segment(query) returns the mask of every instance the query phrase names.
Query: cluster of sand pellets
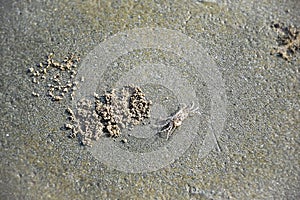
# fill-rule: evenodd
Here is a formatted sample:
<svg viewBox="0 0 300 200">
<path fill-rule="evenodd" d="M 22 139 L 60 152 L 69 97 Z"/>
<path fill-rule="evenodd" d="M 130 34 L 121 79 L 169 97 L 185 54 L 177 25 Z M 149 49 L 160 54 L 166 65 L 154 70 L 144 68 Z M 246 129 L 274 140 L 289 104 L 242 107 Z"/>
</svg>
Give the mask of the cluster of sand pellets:
<svg viewBox="0 0 300 200">
<path fill-rule="evenodd" d="M 151 101 L 147 100 L 141 88 L 131 85 L 109 91 L 102 96 L 95 94 L 95 98 L 93 100 L 83 99 L 78 102 L 74 111 L 69 108 L 65 111 L 69 114 L 68 123 L 65 124 L 65 130 L 71 130 L 70 138 L 78 138 L 83 145 L 91 146 L 94 141 L 99 140 L 101 136 L 119 137 L 123 128 L 130 128 L 141 123 L 145 119 L 150 117 L 150 109 Z M 60 61 L 54 59 L 54 54 L 50 53 L 46 58 L 44 62 L 39 63 L 36 67 L 31 67 L 28 69 L 28 73 L 34 84 L 39 84 L 43 83 L 46 88 L 46 94 L 53 101 L 59 101 L 69 96 L 72 101 L 73 99 L 79 83 L 80 82 L 74 81 L 77 71 L 77 66 L 80 61 L 80 58 L 74 54 L 70 54 Z M 41 90 L 39 91 L 33 91 L 32 96 L 39 97 L 45 90 Z M 84 81 L 83 76 L 80 81 Z"/>
<path fill-rule="evenodd" d="M 34 84 L 38 84 L 45 83 L 47 89 L 46 95 L 50 97 L 54 101 L 59 101 L 63 99 L 67 96 L 73 97 L 75 92 L 77 88 L 78 82 L 73 81 L 77 72 L 77 66 L 80 61 L 80 58 L 74 54 L 70 54 L 60 61 L 54 59 L 54 54 L 50 53 L 43 62 L 39 63 L 34 67 L 29 67 L 28 72 Z M 39 97 L 41 93 L 44 93 L 44 91 L 32 91 L 32 96 Z"/>
<path fill-rule="evenodd" d="M 93 140 L 99 140 L 100 138 L 103 134 L 103 129 L 104 127 L 101 121 L 100 116 L 96 113 L 94 104 L 91 100 L 83 99 L 77 103 L 77 107 L 75 112 L 74 112 L 69 108 L 66 110 L 69 115 L 69 119 L 70 123 L 65 124 L 65 128 L 67 129 L 71 129 L 71 132 L 69 136 L 72 138 L 78 138 L 83 145 L 86 145 L 91 146 Z"/>
<path fill-rule="evenodd" d="M 93 140 L 98 140 L 101 136 L 118 137 L 121 135 L 121 130 L 127 128 L 131 128 L 134 126 L 138 125 L 146 119 L 150 117 L 150 111 L 151 101 L 146 99 L 145 95 L 141 89 L 141 88 L 134 86 L 124 86 L 124 87 L 106 92 L 103 96 L 95 95 L 95 102 L 83 99 L 77 103 L 76 113 L 69 109 L 67 111 L 70 116 L 70 120 L 71 124 L 66 124 L 66 128 L 72 130 L 71 137 L 77 137 L 83 145 L 91 146 Z"/>
<path fill-rule="evenodd" d="M 271 51 L 272 54 L 276 54 L 289 61 L 291 60 L 293 55 L 298 51 L 300 51 L 300 31 L 297 27 L 290 25 L 291 26 L 286 26 L 285 27 L 283 23 L 272 23 L 271 27 L 278 33 L 278 39 L 277 37 L 278 46 Z"/>
</svg>

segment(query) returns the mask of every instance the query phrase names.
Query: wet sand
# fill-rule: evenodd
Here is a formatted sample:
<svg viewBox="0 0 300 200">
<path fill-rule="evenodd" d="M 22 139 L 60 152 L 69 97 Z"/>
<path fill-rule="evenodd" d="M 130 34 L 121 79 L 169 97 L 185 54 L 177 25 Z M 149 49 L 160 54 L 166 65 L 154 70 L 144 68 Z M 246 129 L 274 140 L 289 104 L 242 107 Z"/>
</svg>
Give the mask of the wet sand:
<svg viewBox="0 0 300 200">
<path fill-rule="evenodd" d="M 148 2 L 144 3 L 131 1 L 127 3 L 99 1 L 84 2 L 78 1 L 56 1 L 47 3 L 38 1 L 16 2 L 4 1 L 1 6 L 1 66 L 0 70 L 1 128 L 1 171 L 0 194 L 2 199 L 127 199 L 229 199 L 296 199 L 300 197 L 299 174 L 299 79 L 300 53 L 296 53 L 290 62 L 269 53 L 274 47 L 278 47 L 277 34 L 271 27 L 272 21 L 300 27 L 300 4 L 297 0 L 291 1 L 216 1 L 219 3 L 201 3 L 195 0 L 186 2 L 178 1 L 168 1 L 161 4 Z M 62 128 L 66 122 L 66 108 L 73 105 L 69 98 L 54 103 L 42 92 L 38 98 L 32 96 L 32 91 L 45 91 L 45 84 L 33 84 L 27 73 L 27 69 L 43 61 L 43 57 L 53 51 L 57 57 L 62 58 L 69 52 L 78 52 L 82 59 L 99 44 L 117 33 L 141 27 L 159 27 L 177 31 L 186 35 L 198 42 L 215 62 L 223 78 L 227 100 L 227 115 L 222 134 L 218 138 L 221 152 L 216 147 L 206 156 L 200 159 L 198 153 L 199 142 L 203 141 L 205 130 L 198 130 L 199 139 L 189 147 L 187 151 L 172 163 L 161 169 L 152 172 L 130 173 L 119 171 L 97 160 L 88 148 L 80 145 L 76 139 L 70 139 Z M 117 58 L 122 73 L 126 66 L 138 65 L 141 60 L 155 60 L 169 62 L 192 70 L 183 72 L 193 82 L 193 68 L 171 53 L 152 50 L 145 50 Z M 198 92 L 200 106 L 205 114 L 199 118 L 200 126 L 205 128 L 211 99 L 207 88 L 200 78 L 201 85 L 195 86 Z M 171 98 L 173 94 L 169 90 L 145 86 L 146 91 L 155 99 L 168 94 Z M 146 152 L 160 146 L 161 142 L 145 148 L 138 140 L 130 147 L 132 151 Z M 172 112 L 178 106 L 175 96 L 166 103 L 167 112 Z M 105 87 L 115 84 L 115 78 L 108 77 Z M 111 65 L 110 74 L 118 70 Z"/>
</svg>

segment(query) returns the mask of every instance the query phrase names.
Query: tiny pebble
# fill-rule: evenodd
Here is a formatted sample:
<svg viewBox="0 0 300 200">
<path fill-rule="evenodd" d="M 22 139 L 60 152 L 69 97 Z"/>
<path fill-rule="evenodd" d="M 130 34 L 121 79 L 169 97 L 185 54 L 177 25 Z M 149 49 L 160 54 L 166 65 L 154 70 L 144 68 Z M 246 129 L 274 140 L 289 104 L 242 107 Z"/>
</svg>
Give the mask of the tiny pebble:
<svg viewBox="0 0 300 200">
<path fill-rule="evenodd" d="M 33 73 L 34 72 L 34 68 L 30 67 L 32 68 L 28 68 L 28 72 Z"/>
<path fill-rule="evenodd" d="M 63 99 L 61 96 L 55 96 L 52 98 L 56 101 L 59 101 Z"/>
<path fill-rule="evenodd" d="M 32 95 L 36 97 L 39 97 L 39 94 L 35 92 L 32 92 Z"/>
<path fill-rule="evenodd" d="M 73 127 L 73 125 L 69 124 L 65 124 L 65 128 L 68 129 L 72 129 Z"/>
</svg>

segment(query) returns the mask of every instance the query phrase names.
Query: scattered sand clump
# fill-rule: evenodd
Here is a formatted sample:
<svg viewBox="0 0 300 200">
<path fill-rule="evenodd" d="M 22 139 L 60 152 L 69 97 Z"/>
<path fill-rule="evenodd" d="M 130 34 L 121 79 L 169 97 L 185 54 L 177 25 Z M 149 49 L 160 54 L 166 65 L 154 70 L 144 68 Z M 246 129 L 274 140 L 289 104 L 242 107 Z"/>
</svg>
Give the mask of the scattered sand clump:
<svg viewBox="0 0 300 200">
<path fill-rule="evenodd" d="M 300 51 L 300 30 L 296 27 L 292 25 L 288 26 L 289 27 L 286 26 L 282 23 L 272 23 L 271 27 L 278 33 L 277 44 L 278 42 L 278 47 L 274 48 L 271 52 L 271 54 L 276 54 L 288 61 L 291 61 L 292 58 L 297 51 Z"/>
<path fill-rule="evenodd" d="M 81 144 L 91 146 L 93 141 L 99 140 L 101 136 L 108 136 L 113 138 L 120 137 L 122 129 L 129 128 L 138 125 L 146 119 L 150 117 L 150 111 L 151 101 L 146 99 L 145 95 L 141 89 L 136 86 L 130 85 L 108 91 L 102 96 L 94 93 L 94 99 L 83 99 L 76 103 L 75 113 L 70 107 L 66 111 L 69 116 L 68 121 L 65 125 L 65 130 L 71 130 L 69 137 L 79 139 Z M 80 61 L 80 57 L 74 54 L 69 54 L 62 60 L 55 60 L 54 57 L 55 57 L 54 53 L 51 53 L 45 57 L 45 60 L 34 67 L 30 67 L 27 71 L 32 80 L 32 83 L 37 84 L 44 83 L 46 90 L 46 94 L 53 101 L 60 101 L 69 96 L 71 100 L 74 100 L 74 96 L 79 85 L 79 82 L 74 80 L 77 73 L 77 66 Z M 45 91 L 41 90 L 42 91 L 33 91 L 31 96 L 40 97 Z M 84 81 L 84 77 L 81 77 L 80 81 Z"/>
<path fill-rule="evenodd" d="M 36 84 L 45 83 L 47 89 L 46 95 L 50 97 L 52 101 L 60 101 L 66 97 L 66 96 L 70 96 L 72 99 L 77 88 L 78 82 L 73 81 L 77 72 L 77 66 L 80 61 L 80 57 L 74 54 L 69 53 L 64 59 L 60 61 L 53 58 L 55 57 L 54 53 L 51 53 L 45 57 L 45 61 L 42 62 L 33 67 L 28 68 L 27 71 L 32 79 L 32 83 Z M 39 97 L 42 91 L 33 91 L 31 96 Z"/>
<path fill-rule="evenodd" d="M 91 146 L 93 140 L 98 140 L 102 136 L 107 136 L 115 138 L 121 136 L 121 130 L 127 128 L 131 128 L 142 123 L 145 119 L 150 117 L 150 113 L 151 101 L 146 99 L 145 95 L 140 87 L 132 86 L 125 86 L 119 89 L 113 89 L 107 92 L 102 96 L 95 94 L 95 98 L 94 102 L 84 99 L 78 102 L 77 107 L 77 112 L 75 113 L 69 110 L 70 119 L 73 123 L 73 125 L 65 124 L 72 129 L 71 137 L 78 137 L 83 145 Z"/>
<path fill-rule="evenodd" d="M 103 125 L 101 122 L 100 117 L 96 112 L 94 108 L 94 104 L 89 100 L 83 99 L 77 103 L 77 107 L 76 112 L 74 112 L 69 108 L 68 107 L 67 112 L 69 115 L 69 119 L 72 124 L 67 123 L 65 126 L 66 129 L 71 129 L 71 134 L 69 135 L 72 139 L 77 137 L 83 145 L 86 145 L 91 146 L 93 140 L 99 140 L 100 138 L 103 134 Z"/>
</svg>

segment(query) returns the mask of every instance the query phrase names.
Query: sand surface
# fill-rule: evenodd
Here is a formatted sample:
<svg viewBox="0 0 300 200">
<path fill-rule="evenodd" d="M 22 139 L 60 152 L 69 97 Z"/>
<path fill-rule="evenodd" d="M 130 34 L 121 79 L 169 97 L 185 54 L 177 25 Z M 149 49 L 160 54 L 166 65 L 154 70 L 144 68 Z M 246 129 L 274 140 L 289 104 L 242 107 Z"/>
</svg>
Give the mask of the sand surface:
<svg viewBox="0 0 300 200">
<path fill-rule="evenodd" d="M 0 35 L 1 39 L 0 98 L 1 161 L 0 198 L 5 199 L 300 199 L 299 141 L 300 123 L 299 51 L 295 54 L 290 62 L 270 53 L 274 47 L 278 47 L 276 31 L 271 28 L 272 21 L 300 27 L 300 2 L 296 0 L 285 1 L 281 0 L 219 0 L 206 2 L 194 0 L 186 1 L 163 1 L 164 3 L 148 1 L 37 1 L 2 1 L 0 8 L 1 18 Z M 153 48 L 130 51 L 118 57 L 105 68 L 98 87 L 99 91 L 134 81 L 144 89 L 146 94 L 160 104 L 154 106 L 153 116 L 159 118 L 175 111 L 182 101 L 194 100 L 200 108 L 201 115 L 190 118 L 169 141 L 161 140 L 157 141 L 144 139 L 152 129 L 145 125 L 132 130 L 124 130 L 124 138 L 120 138 L 115 141 L 107 139 L 105 144 L 115 145 L 124 152 L 150 153 L 167 145 L 167 149 L 172 152 L 172 162 L 166 157 L 161 157 L 161 163 L 156 159 L 151 163 L 142 161 L 140 165 L 163 165 L 140 173 L 125 172 L 127 168 L 113 166 L 111 161 L 102 162 L 104 153 L 98 143 L 94 149 L 79 145 L 78 140 L 67 138 L 68 132 L 63 129 L 67 116 L 65 111 L 67 107 L 72 107 L 73 103 L 69 97 L 54 103 L 45 93 L 46 83 L 34 84 L 26 72 L 28 68 L 44 61 L 44 56 L 53 51 L 57 58 L 63 58 L 69 52 L 77 52 L 83 60 L 99 45 L 111 40 L 113 35 L 139 28 L 148 27 L 174 31 L 180 35 L 184 35 L 200 44 L 205 52 L 200 59 L 210 58 L 215 66 L 208 78 L 187 60 L 173 52 Z M 210 116 L 217 115 L 210 106 L 215 101 L 210 92 L 219 85 L 209 88 L 214 81 L 209 79 L 216 76 L 222 79 L 225 99 L 218 99 L 225 104 L 226 113 L 222 130 L 214 130 L 218 133 L 217 138 L 220 149 L 209 146 L 207 154 L 198 155 L 207 134 L 216 127 L 209 127 Z M 188 143 L 186 148 L 181 144 L 174 148 L 171 143 L 177 139 Z M 106 59 L 123 48 L 116 45 L 114 50 L 104 55 Z M 168 77 L 161 85 L 155 84 L 160 75 Z M 117 158 L 119 150 L 104 157 Z M 151 78 L 153 83 L 144 83 L 143 77 Z M 32 97 L 32 91 L 41 93 L 39 97 Z M 185 40 L 179 40 L 181 47 L 186 47 Z M 86 65 L 79 65 L 79 70 L 88 69 Z M 196 91 L 189 93 L 188 85 Z M 196 134 L 197 139 L 193 140 L 191 132 Z M 120 157 L 120 162 L 125 162 L 127 158 Z M 143 166 L 139 166 L 136 170 L 149 168 Z M 136 74 L 133 69 L 144 73 Z M 176 80 L 173 85 L 169 80 Z"/>
</svg>

